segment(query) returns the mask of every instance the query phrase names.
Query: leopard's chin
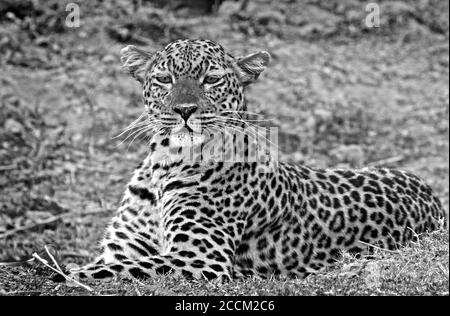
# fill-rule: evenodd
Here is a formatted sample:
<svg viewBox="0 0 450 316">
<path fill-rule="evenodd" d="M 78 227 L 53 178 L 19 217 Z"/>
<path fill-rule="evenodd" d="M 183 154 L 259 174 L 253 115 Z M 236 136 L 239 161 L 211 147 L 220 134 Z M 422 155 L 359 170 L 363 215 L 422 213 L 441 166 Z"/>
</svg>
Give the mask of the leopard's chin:
<svg viewBox="0 0 450 316">
<path fill-rule="evenodd" d="M 170 135 L 170 142 L 171 146 L 180 147 L 188 147 L 197 146 L 201 144 L 205 141 L 205 135 L 202 134 L 191 129 L 188 129 L 184 127 L 183 128 L 177 131 L 173 131 Z"/>
</svg>

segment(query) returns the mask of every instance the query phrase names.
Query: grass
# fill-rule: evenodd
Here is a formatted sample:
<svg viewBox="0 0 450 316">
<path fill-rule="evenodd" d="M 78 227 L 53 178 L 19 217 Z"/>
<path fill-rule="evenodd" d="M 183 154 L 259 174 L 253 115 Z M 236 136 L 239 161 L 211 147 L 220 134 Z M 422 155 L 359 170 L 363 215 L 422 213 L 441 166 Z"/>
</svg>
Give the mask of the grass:
<svg viewBox="0 0 450 316">
<path fill-rule="evenodd" d="M 53 282 L 48 281 L 49 273 L 41 267 L 30 267 L 26 269 L 11 269 L 0 272 L 0 279 L 3 285 L 2 294 L 9 295 L 158 295 L 260 295 L 264 296 L 281 295 L 424 295 L 449 295 L 449 263 L 448 230 L 442 230 L 430 234 L 396 252 L 388 252 L 384 250 L 377 250 L 368 258 L 355 258 L 348 254 L 344 254 L 341 260 L 326 271 L 310 276 L 305 279 L 294 279 L 274 278 L 266 279 L 251 278 L 223 283 L 182 279 L 170 275 L 162 276 L 146 281 L 141 281 L 126 279 L 119 279 L 106 282 L 96 281 L 83 282 L 94 290 L 90 292 L 83 288 L 65 284 L 55 286 Z"/>
<path fill-rule="evenodd" d="M 245 12 L 239 9 L 240 2 L 226 1 L 215 16 L 176 15 L 153 7 L 147 0 L 135 16 L 126 0 L 116 0 L 117 6 L 97 1 L 80 1 L 82 26 L 74 30 L 60 26 L 65 17 L 65 2 L 54 0 L 35 8 L 30 0 L 23 10 L 15 5 L 20 1 L 5 1 L 0 7 L 0 261 L 25 260 L 48 245 L 57 250 L 58 262 L 82 264 L 92 260 L 103 231 L 116 207 L 133 168 L 146 156 L 145 139 L 117 146 L 121 140 L 112 138 L 141 113 L 140 87 L 120 69 L 119 50 L 129 42 L 155 50 L 176 37 L 207 38 L 215 40 L 237 55 L 265 48 L 273 55 L 273 62 L 257 83 L 248 90 L 249 110 L 261 113 L 279 127 L 280 158 L 317 167 L 358 167 L 380 165 L 410 170 L 426 179 L 439 195 L 447 211 L 449 204 L 449 128 L 449 86 L 448 1 L 380 1 L 382 15 L 380 29 L 366 29 L 362 22 L 366 14 L 363 1 L 311 1 L 299 4 L 288 1 L 271 2 L 260 0 L 257 7 L 251 0 Z M 346 256 L 330 270 L 301 280 L 269 280 L 247 279 L 224 284 L 181 280 L 166 275 L 143 283 L 127 280 L 118 280 L 108 283 L 88 283 L 99 294 L 130 295 L 360 295 L 448 295 L 448 230 L 443 230 L 427 236 L 396 253 L 376 252 L 372 259 L 357 259 Z M 49 280 L 50 271 L 41 264 L 0 268 L 0 295 L 73 295 L 90 294 L 79 288 L 54 283 Z"/>
</svg>

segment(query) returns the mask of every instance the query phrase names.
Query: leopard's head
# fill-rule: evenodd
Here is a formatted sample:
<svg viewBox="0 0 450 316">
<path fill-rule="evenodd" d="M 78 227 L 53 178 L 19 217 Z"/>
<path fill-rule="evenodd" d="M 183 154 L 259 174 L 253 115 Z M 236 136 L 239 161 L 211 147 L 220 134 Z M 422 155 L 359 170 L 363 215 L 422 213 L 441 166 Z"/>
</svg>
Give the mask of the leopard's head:
<svg viewBox="0 0 450 316">
<path fill-rule="evenodd" d="M 132 76 L 142 84 L 144 101 L 148 118 L 148 123 L 153 132 L 162 134 L 191 133 L 203 133 L 207 131 L 225 127 L 232 122 L 234 117 L 245 110 L 244 87 L 256 80 L 269 63 L 270 55 L 264 51 L 237 58 L 226 52 L 222 46 L 209 40 L 178 40 L 167 45 L 164 49 L 154 52 L 145 51 L 134 46 L 128 46 L 121 51 L 123 65 Z"/>
</svg>

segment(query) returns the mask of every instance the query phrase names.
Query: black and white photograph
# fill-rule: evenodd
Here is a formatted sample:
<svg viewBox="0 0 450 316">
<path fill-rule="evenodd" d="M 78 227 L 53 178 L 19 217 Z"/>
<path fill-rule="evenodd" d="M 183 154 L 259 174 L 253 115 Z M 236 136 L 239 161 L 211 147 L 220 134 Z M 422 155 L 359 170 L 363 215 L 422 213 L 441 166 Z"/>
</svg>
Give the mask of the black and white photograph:
<svg viewBox="0 0 450 316">
<path fill-rule="evenodd" d="M 0 0 L 0 296 L 165 296 L 164 300 L 154 299 L 152 306 L 162 305 L 167 312 L 195 312 L 202 315 L 216 311 L 279 312 L 288 308 L 280 299 L 304 296 L 449 296 L 449 0 L 439 0 Z"/>
</svg>

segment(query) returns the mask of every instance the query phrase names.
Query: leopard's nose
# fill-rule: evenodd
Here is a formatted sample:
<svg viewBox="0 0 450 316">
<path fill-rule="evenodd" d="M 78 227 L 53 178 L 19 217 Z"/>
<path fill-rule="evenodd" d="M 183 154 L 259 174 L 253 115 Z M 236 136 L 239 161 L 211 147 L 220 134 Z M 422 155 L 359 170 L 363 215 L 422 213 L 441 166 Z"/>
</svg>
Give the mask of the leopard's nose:
<svg viewBox="0 0 450 316">
<path fill-rule="evenodd" d="M 183 118 L 183 120 L 187 121 L 192 114 L 197 110 L 198 106 L 194 104 L 181 104 L 173 107 L 173 111 L 178 114 Z"/>
</svg>

